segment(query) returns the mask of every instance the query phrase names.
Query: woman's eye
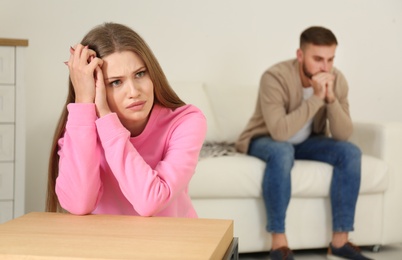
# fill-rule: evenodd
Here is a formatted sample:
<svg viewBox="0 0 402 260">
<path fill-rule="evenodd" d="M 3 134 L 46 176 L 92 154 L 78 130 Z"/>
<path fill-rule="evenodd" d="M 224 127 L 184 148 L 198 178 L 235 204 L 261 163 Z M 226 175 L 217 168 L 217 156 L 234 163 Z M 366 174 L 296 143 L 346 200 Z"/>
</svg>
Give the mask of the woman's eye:
<svg viewBox="0 0 402 260">
<path fill-rule="evenodd" d="M 144 76 L 146 72 L 145 70 L 143 71 L 139 71 L 141 72 L 136 73 L 135 77 L 138 78 L 140 78 Z"/>
<path fill-rule="evenodd" d="M 112 87 L 114 87 L 118 86 L 122 83 L 121 82 L 120 80 L 116 80 L 109 83 Z"/>
</svg>

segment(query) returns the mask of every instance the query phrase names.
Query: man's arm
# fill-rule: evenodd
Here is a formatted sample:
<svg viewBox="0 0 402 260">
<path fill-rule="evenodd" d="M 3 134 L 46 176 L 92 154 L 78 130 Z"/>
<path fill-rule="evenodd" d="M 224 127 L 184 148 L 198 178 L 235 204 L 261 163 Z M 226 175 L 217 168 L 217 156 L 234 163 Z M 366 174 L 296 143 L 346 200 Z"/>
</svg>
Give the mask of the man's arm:
<svg viewBox="0 0 402 260">
<path fill-rule="evenodd" d="M 333 84 L 328 84 L 326 94 L 327 111 L 327 115 L 329 123 L 330 131 L 333 138 L 340 140 L 347 140 L 351 135 L 353 131 L 353 126 L 349 111 L 348 92 L 348 85 L 346 80 L 344 76 L 338 71 L 336 75 L 336 79 L 331 83 Z"/>
<path fill-rule="evenodd" d="M 298 91 L 297 87 L 301 87 L 287 77 L 282 77 L 273 73 L 265 73 L 262 78 L 261 81 L 259 97 L 265 123 L 270 134 L 273 139 L 279 141 L 286 141 L 299 131 L 317 112 L 324 104 L 323 98 L 318 97 L 314 95 L 307 100 L 302 100 L 300 104 L 295 108 L 290 108 L 291 111 L 287 111 L 290 100 L 290 95 L 295 95 L 294 91 Z"/>
</svg>

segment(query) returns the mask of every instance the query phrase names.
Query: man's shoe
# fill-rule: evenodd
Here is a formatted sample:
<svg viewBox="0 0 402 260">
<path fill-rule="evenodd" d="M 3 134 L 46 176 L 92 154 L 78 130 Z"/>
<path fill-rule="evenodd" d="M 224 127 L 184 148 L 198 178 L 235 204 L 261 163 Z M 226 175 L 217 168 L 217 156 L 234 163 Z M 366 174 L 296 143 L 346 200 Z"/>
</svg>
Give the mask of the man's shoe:
<svg viewBox="0 0 402 260">
<path fill-rule="evenodd" d="M 337 248 L 333 247 L 331 243 L 329 245 L 327 257 L 328 260 L 339 260 L 343 259 L 356 260 L 373 260 L 369 258 L 368 258 L 361 254 L 361 252 L 360 248 L 353 244 L 349 242 L 347 242 L 343 247 Z"/>
<path fill-rule="evenodd" d="M 271 260 L 294 260 L 293 252 L 287 247 L 281 247 L 275 250 L 271 250 L 269 255 Z"/>
</svg>

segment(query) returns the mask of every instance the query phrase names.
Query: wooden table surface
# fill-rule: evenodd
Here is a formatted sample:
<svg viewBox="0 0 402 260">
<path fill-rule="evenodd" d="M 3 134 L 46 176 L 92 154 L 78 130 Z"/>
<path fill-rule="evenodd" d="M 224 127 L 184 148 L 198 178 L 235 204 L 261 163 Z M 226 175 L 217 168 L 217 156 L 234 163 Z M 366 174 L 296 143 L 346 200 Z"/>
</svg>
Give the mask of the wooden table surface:
<svg viewBox="0 0 402 260">
<path fill-rule="evenodd" d="M 33 212 L 0 225 L 0 259 L 222 259 L 233 238 L 233 220 L 226 220 L 154 217 L 119 216 L 109 215 L 93 215 L 79 216 L 57 213 Z"/>
</svg>

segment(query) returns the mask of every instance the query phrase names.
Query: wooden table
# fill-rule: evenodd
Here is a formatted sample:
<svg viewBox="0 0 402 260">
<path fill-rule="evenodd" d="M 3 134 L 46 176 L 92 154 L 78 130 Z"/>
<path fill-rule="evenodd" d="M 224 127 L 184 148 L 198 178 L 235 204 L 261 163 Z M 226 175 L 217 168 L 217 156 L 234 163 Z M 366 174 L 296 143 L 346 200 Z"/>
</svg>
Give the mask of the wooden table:
<svg viewBox="0 0 402 260">
<path fill-rule="evenodd" d="M 107 215 L 93 215 L 79 216 L 57 213 L 33 212 L 0 225 L 0 259 L 234 259 L 238 259 L 237 239 L 233 237 L 233 220 L 154 217 L 121 216 Z"/>
</svg>

